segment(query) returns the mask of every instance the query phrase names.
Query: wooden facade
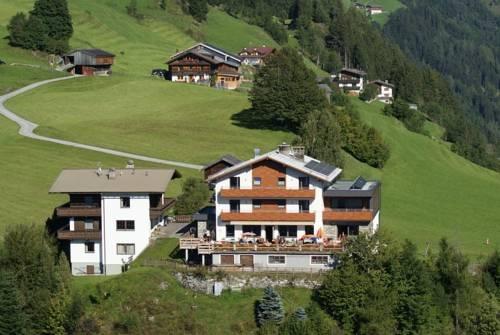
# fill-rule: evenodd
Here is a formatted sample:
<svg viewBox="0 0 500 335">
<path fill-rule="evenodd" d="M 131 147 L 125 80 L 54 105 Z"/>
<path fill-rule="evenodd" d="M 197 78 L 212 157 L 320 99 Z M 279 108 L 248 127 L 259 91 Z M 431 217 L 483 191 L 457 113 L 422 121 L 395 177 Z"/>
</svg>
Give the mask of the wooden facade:
<svg viewBox="0 0 500 335">
<path fill-rule="evenodd" d="M 176 82 L 195 83 L 213 86 L 220 88 L 235 89 L 239 87 L 240 83 L 240 61 L 235 57 L 225 53 L 217 48 L 203 44 L 199 44 L 187 50 L 174 55 L 167 63 L 169 67 L 169 76 L 170 80 Z"/>
<path fill-rule="evenodd" d="M 114 63 L 114 55 L 103 50 L 97 49 L 83 49 L 79 50 L 75 50 L 62 56 L 64 67 L 68 69 L 68 71 L 74 74 L 89 76 L 96 75 L 107 75 L 111 74 L 111 68 Z"/>
</svg>

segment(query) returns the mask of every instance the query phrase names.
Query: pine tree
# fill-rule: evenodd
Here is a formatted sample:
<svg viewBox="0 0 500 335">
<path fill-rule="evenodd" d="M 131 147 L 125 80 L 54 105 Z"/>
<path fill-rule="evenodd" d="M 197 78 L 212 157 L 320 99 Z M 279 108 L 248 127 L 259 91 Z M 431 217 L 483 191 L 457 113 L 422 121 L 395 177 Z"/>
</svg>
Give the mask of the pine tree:
<svg viewBox="0 0 500 335">
<path fill-rule="evenodd" d="M 205 21 L 207 17 L 208 11 L 208 9 L 207 0 L 189 0 L 188 3 L 188 8 L 189 14 L 194 17 L 193 18 L 199 22 Z"/>
<path fill-rule="evenodd" d="M 253 87 L 250 93 L 250 97 L 254 122 L 262 126 L 277 128 L 282 128 L 296 132 L 305 121 L 311 111 L 323 109 L 327 103 L 323 93 L 319 89 L 316 84 L 316 78 L 313 72 L 304 65 L 302 57 L 294 50 L 290 48 L 283 48 L 270 55 L 265 64 L 256 74 Z"/>
<path fill-rule="evenodd" d="M 14 277 L 11 273 L 1 270 L 0 273 L 0 335 L 20 335 L 25 334 L 25 315 L 22 309 L 21 297 L 16 286 Z"/>
<path fill-rule="evenodd" d="M 300 308 L 297 308 L 294 314 L 294 317 L 296 320 L 303 321 L 307 320 L 307 314 L 304 308 L 302 307 L 298 307 Z"/>
<path fill-rule="evenodd" d="M 263 298 L 259 302 L 257 306 L 257 313 L 256 318 L 257 322 L 260 327 L 268 323 L 276 323 L 278 324 L 282 322 L 284 317 L 284 310 L 283 303 L 279 294 L 270 286 L 265 288 Z"/>
<path fill-rule="evenodd" d="M 47 34 L 50 39 L 59 40 L 64 40 L 68 41 L 71 37 L 73 33 L 72 21 L 71 18 L 66 0 L 37 0 L 34 5 L 34 7 L 30 14 L 41 19 L 47 30 Z"/>
<path fill-rule="evenodd" d="M 9 34 L 9 39 L 10 45 L 14 46 L 25 47 L 26 43 L 26 35 L 25 28 L 26 30 L 27 19 L 25 13 L 20 12 L 12 17 L 7 27 Z"/>
<path fill-rule="evenodd" d="M 340 128 L 333 114 L 328 110 L 321 111 L 317 110 L 312 112 L 311 112 L 306 121 L 302 126 L 300 132 L 300 137 L 298 140 L 305 148 L 307 154 L 320 160 L 338 166 L 342 166 L 343 164 L 341 145 L 341 133 Z"/>
</svg>

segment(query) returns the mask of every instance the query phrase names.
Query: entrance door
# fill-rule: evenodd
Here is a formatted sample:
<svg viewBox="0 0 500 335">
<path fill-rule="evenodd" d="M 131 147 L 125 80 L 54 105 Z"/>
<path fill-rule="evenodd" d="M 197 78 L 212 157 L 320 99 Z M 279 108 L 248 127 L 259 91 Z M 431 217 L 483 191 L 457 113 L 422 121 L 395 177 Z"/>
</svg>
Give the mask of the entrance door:
<svg viewBox="0 0 500 335">
<path fill-rule="evenodd" d="M 94 265 L 87 265 L 86 268 L 86 274 L 92 274 L 96 273 L 94 271 Z"/>
<path fill-rule="evenodd" d="M 272 242 L 273 238 L 273 226 L 266 226 L 265 229 L 266 236 L 266 240 L 269 242 Z"/>
<path fill-rule="evenodd" d="M 249 267 L 253 267 L 254 263 L 254 256 L 252 255 L 240 255 L 240 263 L 242 266 Z"/>
</svg>

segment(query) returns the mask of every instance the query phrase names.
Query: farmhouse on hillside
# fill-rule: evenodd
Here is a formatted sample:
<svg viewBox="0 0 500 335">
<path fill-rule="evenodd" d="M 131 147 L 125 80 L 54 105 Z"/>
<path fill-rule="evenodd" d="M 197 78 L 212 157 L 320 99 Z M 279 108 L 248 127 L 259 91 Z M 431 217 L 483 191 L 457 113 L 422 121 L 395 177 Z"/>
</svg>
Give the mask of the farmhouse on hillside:
<svg viewBox="0 0 500 335">
<path fill-rule="evenodd" d="M 366 82 L 366 78 L 367 74 L 363 71 L 358 69 L 347 68 L 343 68 L 337 73 L 332 76 L 332 82 L 347 93 L 351 95 L 359 95 L 363 90 Z"/>
<path fill-rule="evenodd" d="M 378 87 L 376 99 L 387 104 L 392 103 L 393 99 L 393 95 L 394 85 L 389 83 L 386 81 L 378 80 L 377 80 L 370 82 Z"/>
<path fill-rule="evenodd" d="M 62 58 L 63 63 L 60 67 L 59 70 L 65 70 L 73 74 L 90 76 L 95 75 L 111 75 L 111 67 L 113 64 L 115 55 L 106 51 L 99 49 L 78 49 L 63 55 Z"/>
<path fill-rule="evenodd" d="M 370 4 L 366 5 L 366 11 L 368 15 L 376 15 L 381 14 L 384 12 L 383 7 L 378 5 L 373 5 Z"/>
<path fill-rule="evenodd" d="M 264 64 L 264 59 L 274 51 L 275 49 L 271 47 L 261 46 L 263 47 L 252 47 L 244 48 L 238 53 L 241 59 L 243 64 L 247 65 L 258 66 Z"/>
<path fill-rule="evenodd" d="M 125 270 L 130 262 L 138 256 L 149 244 L 152 231 L 159 225 L 165 224 L 164 212 L 173 206 L 175 201 L 163 195 L 170 181 L 178 176 L 176 170 L 166 169 L 135 169 L 132 162 L 124 169 L 68 169 L 61 172 L 50 189 L 51 194 L 69 194 L 69 201 L 55 209 L 56 218 L 63 221 L 63 225 L 57 232 L 57 236 L 60 241 L 66 241 L 66 250 L 68 250 L 73 275 L 118 274 Z"/>
<path fill-rule="evenodd" d="M 195 83 L 210 85 L 218 88 L 235 89 L 240 86 L 240 73 L 241 59 L 237 56 L 231 54 L 217 47 L 204 43 L 199 43 L 188 49 L 173 55 L 167 62 L 169 69 L 169 79 L 174 82 Z"/>
<path fill-rule="evenodd" d="M 304 154 L 304 148 L 282 144 L 276 150 L 263 154 L 257 151 L 254 158 L 232 165 L 209 176 L 206 181 L 215 185 L 215 214 L 211 222 L 199 226 L 206 226 L 213 234 L 206 235 L 199 231 L 197 236 L 180 238 L 180 249 L 185 250 L 186 261 L 201 259 L 202 264 L 210 264 L 219 267 L 272 271 L 318 271 L 333 267 L 335 263 L 335 253 L 342 251 L 345 239 L 362 233 L 373 234 L 379 229 L 381 184 L 377 181 L 367 181 L 360 177 L 354 180 L 339 180 L 342 169 L 317 160 Z"/>
</svg>

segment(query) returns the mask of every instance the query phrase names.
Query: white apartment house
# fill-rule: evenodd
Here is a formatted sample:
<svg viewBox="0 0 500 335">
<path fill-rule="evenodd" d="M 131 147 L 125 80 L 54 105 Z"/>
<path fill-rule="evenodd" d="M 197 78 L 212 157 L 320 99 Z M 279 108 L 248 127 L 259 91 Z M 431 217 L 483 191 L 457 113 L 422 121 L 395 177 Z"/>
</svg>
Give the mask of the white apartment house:
<svg viewBox="0 0 500 335">
<path fill-rule="evenodd" d="M 206 180 L 215 185 L 215 220 L 214 224 L 215 237 L 213 241 L 204 241 L 194 238 L 181 239 L 180 248 L 186 250 L 187 258 L 202 255 L 204 264 L 210 262 L 214 266 L 248 267 L 254 270 L 280 270 L 315 271 L 331 267 L 334 261 L 334 253 L 342 251 L 344 241 L 351 236 L 364 232 L 372 235 L 379 228 L 380 183 L 376 181 L 367 181 L 360 177 L 350 181 L 340 181 L 341 169 L 317 160 L 304 154 L 304 148 L 282 144 L 278 149 L 222 169 L 209 176 Z"/>
<path fill-rule="evenodd" d="M 155 227 L 164 223 L 163 213 L 174 205 L 175 201 L 163 195 L 171 179 L 177 177 L 176 171 L 169 169 L 136 169 L 131 166 L 125 169 L 110 169 L 106 171 L 100 169 L 66 169 L 61 172 L 50 189 L 50 193 L 61 193 L 69 195 L 69 202 L 56 208 L 55 214 L 64 224 L 57 232 L 58 240 L 69 242 L 69 255 L 73 275 L 110 274 L 120 274 L 149 244 L 150 236 Z"/>
</svg>

